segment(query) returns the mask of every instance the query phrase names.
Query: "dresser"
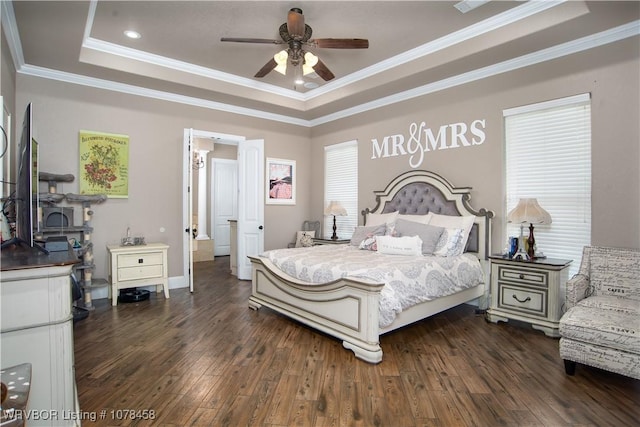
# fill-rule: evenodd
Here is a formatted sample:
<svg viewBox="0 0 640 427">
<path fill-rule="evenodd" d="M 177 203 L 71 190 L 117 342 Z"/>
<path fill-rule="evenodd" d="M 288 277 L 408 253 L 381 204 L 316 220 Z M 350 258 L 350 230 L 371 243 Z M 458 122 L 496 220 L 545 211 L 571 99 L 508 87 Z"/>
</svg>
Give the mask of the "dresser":
<svg viewBox="0 0 640 427">
<path fill-rule="evenodd" d="M 495 323 L 512 319 L 528 323 L 535 329 L 543 331 L 549 337 L 559 337 L 559 321 L 561 317 L 565 298 L 565 286 L 568 279 L 568 270 L 571 260 L 549 259 L 538 259 L 531 261 L 518 261 L 498 256 L 491 256 L 491 302 L 490 307 L 487 311 L 487 320 Z"/>
<path fill-rule="evenodd" d="M 117 306 L 119 290 L 129 288 L 155 285 L 157 293 L 163 288 L 165 298 L 169 298 L 167 253 L 169 246 L 162 243 L 149 243 L 144 245 L 125 246 L 117 245 L 107 246 L 109 257 L 109 272 L 110 276 L 112 305 Z"/>
<path fill-rule="evenodd" d="M 75 426 L 81 423 L 69 415 L 79 411 L 75 385 L 73 321 L 71 293 L 71 268 L 81 261 L 72 250 L 55 252 L 46 255 L 30 248 L 11 248 L 2 249 L 0 281 L 1 349 L 0 361 L 3 369 L 13 367 L 17 372 L 29 364 L 31 377 L 26 412 L 22 413 L 28 426 Z M 11 372 L 4 372 L 1 377 L 4 383 Z M 3 403 L 3 409 L 8 409 L 12 406 L 10 401 Z"/>
</svg>

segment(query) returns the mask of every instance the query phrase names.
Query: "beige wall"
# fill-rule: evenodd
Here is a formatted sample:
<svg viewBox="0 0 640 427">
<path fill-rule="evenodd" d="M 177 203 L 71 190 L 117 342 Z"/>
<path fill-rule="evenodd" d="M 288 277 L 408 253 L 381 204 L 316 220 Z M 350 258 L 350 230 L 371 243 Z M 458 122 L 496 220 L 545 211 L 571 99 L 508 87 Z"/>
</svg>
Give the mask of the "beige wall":
<svg viewBox="0 0 640 427">
<path fill-rule="evenodd" d="M 78 133 L 81 129 L 130 135 L 129 197 L 125 199 L 110 199 L 94 208 L 95 277 L 107 277 L 107 263 L 106 244 L 117 244 L 129 226 L 133 235 L 144 235 L 148 242 L 159 241 L 169 244 L 169 276 L 174 277 L 182 276 L 182 241 L 185 228 L 182 217 L 182 159 L 183 129 L 191 127 L 200 130 L 244 136 L 248 139 L 265 139 L 265 156 L 279 157 L 296 160 L 298 168 L 298 203 L 294 206 L 265 206 L 265 248 L 283 247 L 294 238 L 296 228 L 308 217 L 310 202 L 310 142 L 309 129 L 220 112 L 32 77 L 17 75 L 17 109 L 22 112 L 29 101 L 34 105 L 34 133 L 40 144 L 40 157 L 41 171 L 78 174 Z M 78 192 L 77 182 L 60 185 L 59 192 Z M 76 224 L 80 217 L 76 212 Z"/>
<path fill-rule="evenodd" d="M 425 121 L 435 131 L 442 125 L 459 122 L 469 123 L 476 119 L 486 119 L 486 142 L 477 146 L 427 152 L 420 168 L 436 172 L 449 179 L 454 186 L 473 186 L 471 203 L 476 208 L 486 208 L 496 212 L 492 242 L 494 250 L 501 250 L 504 241 L 503 228 L 504 221 L 503 126 L 502 110 L 509 108 L 582 93 L 592 93 L 592 244 L 640 248 L 640 193 L 639 76 L 639 42 L 638 37 L 586 52 L 435 93 L 317 127 L 312 130 L 313 182 L 312 193 L 323 194 L 323 146 L 355 139 L 359 140 L 359 209 L 376 206 L 372 191 L 382 190 L 393 177 L 410 169 L 408 156 L 372 159 L 372 138 L 382 139 L 386 135 L 403 134 L 408 140 L 410 123 Z M 311 213 L 322 212 L 322 197 L 312 200 Z"/>
<path fill-rule="evenodd" d="M 638 37 L 579 54 L 428 95 L 310 129 L 204 109 L 20 75 L 16 78 L 16 121 L 22 121 L 21 113 L 27 102 L 33 102 L 36 134 L 41 146 L 42 171 L 78 174 L 78 131 L 82 129 L 130 135 L 130 186 L 128 199 L 111 199 L 94 209 L 96 277 L 106 277 L 106 244 L 118 242 L 129 226 L 135 235 L 144 235 L 148 241 L 162 241 L 171 245 L 169 274 L 173 277 L 182 276 L 182 136 L 184 127 L 265 139 L 265 156 L 297 160 L 297 206 L 265 206 L 265 249 L 287 246 L 304 219 L 323 219 L 323 146 L 355 139 L 359 140 L 359 204 L 361 209 L 375 206 L 372 191 L 382 189 L 391 178 L 410 169 L 407 156 L 371 160 L 371 139 L 396 134 L 408 136 L 410 123 L 423 121 L 435 129 L 444 124 L 486 119 L 486 141 L 478 146 L 429 152 L 420 167 L 440 173 L 457 186 L 473 186 L 471 205 L 496 211 L 492 241 L 495 250 L 502 248 L 504 214 L 502 113 L 503 109 L 586 92 L 592 93 L 593 173 L 593 220 L 592 243 L 597 244 L 640 248 L 640 193 L 639 76 Z M 77 192 L 77 183 L 63 184 L 61 192 Z M 5 54 L 3 50 L 3 92 L 5 88 Z"/>
</svg>

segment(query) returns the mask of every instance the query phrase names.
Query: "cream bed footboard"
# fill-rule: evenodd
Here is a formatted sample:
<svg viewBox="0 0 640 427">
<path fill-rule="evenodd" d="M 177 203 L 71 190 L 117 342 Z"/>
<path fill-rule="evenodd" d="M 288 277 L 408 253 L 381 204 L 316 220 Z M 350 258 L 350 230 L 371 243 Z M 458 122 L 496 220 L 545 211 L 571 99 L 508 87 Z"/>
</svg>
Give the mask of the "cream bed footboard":
<svg viewBox="0 0 640 427">
<path fill-rule="evenodd" d="M 379 363 L 382 359 L 382 351 L 379 341 L 379 295 L 384 284 L 345 278 L 326 284 L 310 286 L 282 272 L 276 273 L 276 267 L 266 258 L 249 256 L 252 263 L 252 291 L 249 301 L 249 306 L 257 311 L 263 305 L 314 328 L 342 340 L 344 347 L 353 351 L 356 357 L 370 363 Z"/>
<path fill-rule="evenodd" d="M 382 361 L 383 352 L 380 346 L 380 335 L 426 318 L 453 307 L 483 297 L 485 290 L 484 284 L 416 305 L 399 313 L 393 323 L 383 329 L 379 328 L 379 298 L 383 283 L 344 278 L 327 284 L 317 285 L 310 285 L 282 272 L 267 258 L 249 256 L 252 263 L 252 291 L 249 301 L 249 307 L 257 311 L 262 305 L 343 341 L 343 346 L 353 351 L 356 357 L 370 363 L 378 363 Z"/>
</svg>

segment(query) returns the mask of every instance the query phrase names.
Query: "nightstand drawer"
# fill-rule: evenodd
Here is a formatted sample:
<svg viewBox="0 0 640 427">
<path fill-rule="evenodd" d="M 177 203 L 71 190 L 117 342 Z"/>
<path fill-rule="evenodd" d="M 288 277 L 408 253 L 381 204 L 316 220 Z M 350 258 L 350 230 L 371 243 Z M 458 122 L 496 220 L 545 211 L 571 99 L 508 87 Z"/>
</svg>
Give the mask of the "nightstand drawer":
<svg viewBox="0 0 640 427">
<path fill-rule="evenodd" d="M 503 280 L 512 281 L 524 284 L 547 287 L 548 285 L 548 274 L 546 271 L 534 270 L 529 270 L 521 268 L 512 268 L 503 266 L 499 266 L 498 280 Z"/>
<path fill-rule="evenodd" d="M 499 283 L 499 296 L 498 307 L 502 309 L 514 311 L 528 315 L 534 315 L 543 317 L 547 317 L 547 292 L 542 290 L 523 288 L 503 283 Z"/>
<path fill-rule="evenodd" d="M 119 268 L 117 271 L 118 281 L 126 281 L 131 280 L 146 279 L 159 278 L 163 277 L 163 265 L 149 265 L 137 267 Z"/>
<path fill-rule="evenodd" d="M 117 260 L 119 268 L 126 267 L 130 267 L 148 265 L 163 265 L 163 252 L 152 252 L 150 253 L 126 254 L 122 254 L 118 255 L 118 260 Z"/>
</svg>

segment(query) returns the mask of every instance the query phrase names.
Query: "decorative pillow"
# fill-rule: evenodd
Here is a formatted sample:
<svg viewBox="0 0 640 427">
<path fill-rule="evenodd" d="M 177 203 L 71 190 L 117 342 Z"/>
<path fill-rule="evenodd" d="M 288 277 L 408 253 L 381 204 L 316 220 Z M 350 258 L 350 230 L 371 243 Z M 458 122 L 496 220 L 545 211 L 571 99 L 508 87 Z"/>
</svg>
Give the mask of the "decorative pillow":
<svg viewBox="0 0 640 427">
<path fill-rule="evenodd" d="M 312 231 L 298 231 L 295 246 L 296 248 L 303 247 L 307 247 L 312 246 L 313 242 L 312 241 L 313 238 L 315 238 L 315 230 L 310 230 Z M 304 239 L 304 243 L 306 244 L 303 244 L 303 238 Z"/>
<path fill-rule="evenodd" d="M 386 230 L 386 225 L 382 224 L 377 226 L 357 226 L 351 238 L 350 244 L 354 246 L 360 246 L 363 240 L 369 237 L 380 235 L 384 235 Z"/>
<path fill-rule="evenodd" d="M 368 236 L 364 238 L 361 242 L 359 246 L 359 249 L 374 251 L 377 251 L 377 244 L 376 235 L 368 235 Z"/>
<path fill-rule="evenodd" d="M 412 256 L 421 256 L 422 240 L 417 236 L 405 236 L 401 237 L 383 236 L 376 236 L 377 244 L 377 252 L 384 254 Z"/>
<path fill-rule="evenodd" d="M 305 233 L 301 236 L 300 241 L 301 247 L 309 247 L 313 246 L 313 235 L 312 237 L 309 233 Z M 312 233 L 315 234 L 315 231 Z"/>
<path fill-rule="evenodd" d="M 437 245 L 445 228 L 432 225 L 409 221 L 402 219 L 397 219 L 395 224 L 394 231 L 398 233 L 399 236 L 416 236 L 420 237 L 422 244 L 421 251 L 423 255 L 432 254 L 436 249 Z"/>
<path fill-rule="evenodd" d="M 446 257 L 460 255 L 463 253 L 465 246 L 462 244 L 464 235 L 464 229 L 458 228 L 445 228 L 442 233 L 440 238 L 433 253 L 434 255 Z"/>
<path fill-rule="evenodd" d="M 388 225 L 387 226 L 393 225 L 398 215 L 397 211 L 389 213 L 381 214 L 368 213 L 366 217 L 366 226 Z"/>
<path fill-rule="evenodd" d="M 462 245 L 463 251 L 466 246 L 470 231 L 474 223 L 476 217 L 468 215 L 466 216 L 456 216 L 448 215 L 432 214 L 429 224 L 447 228 L 459 228 L 463 229 L 463 238 Z"/>
<path fill-rule="evenodd" d="M 399 214 L 396 219 L 396 220 L 401 219 L 408 221 L 416 222 L 418 223 L 425 224 L 429 224 L 430 220 L 431 220 L 432 214 L 430 211 L 428 214 L 422 215 L 421 215 Z"/>
</svg>

